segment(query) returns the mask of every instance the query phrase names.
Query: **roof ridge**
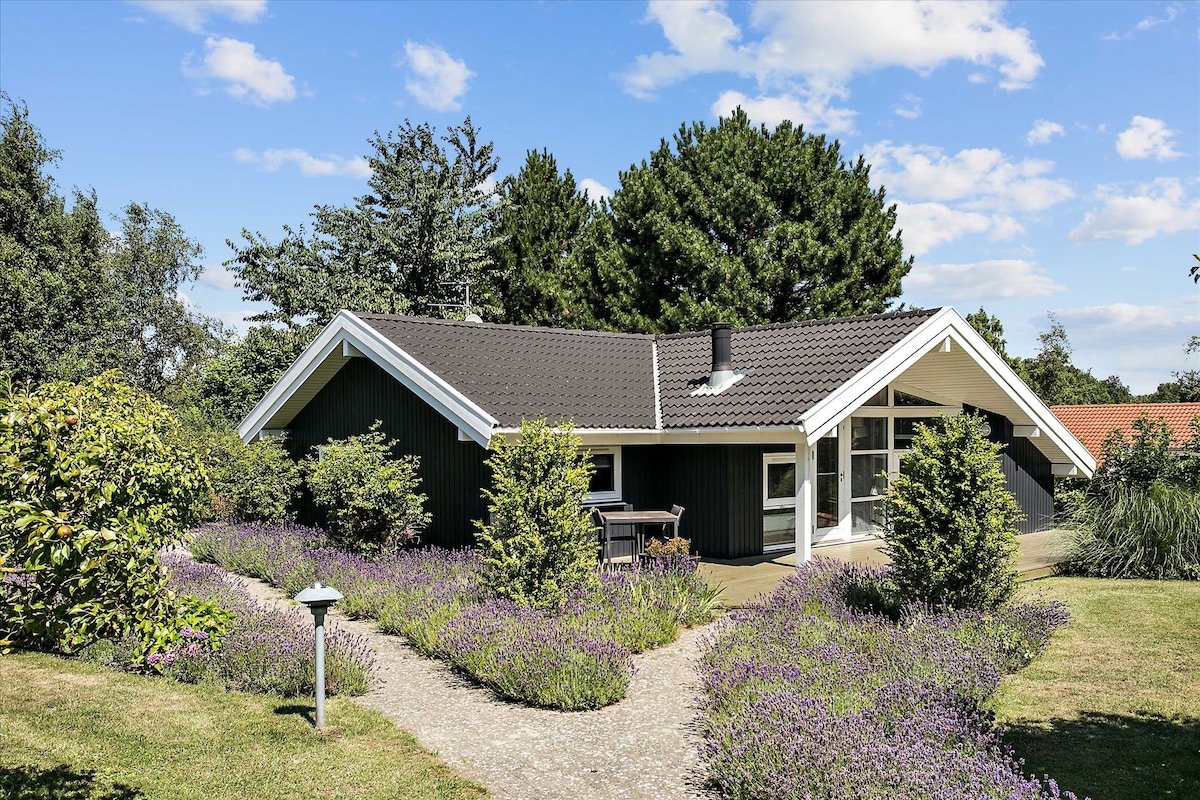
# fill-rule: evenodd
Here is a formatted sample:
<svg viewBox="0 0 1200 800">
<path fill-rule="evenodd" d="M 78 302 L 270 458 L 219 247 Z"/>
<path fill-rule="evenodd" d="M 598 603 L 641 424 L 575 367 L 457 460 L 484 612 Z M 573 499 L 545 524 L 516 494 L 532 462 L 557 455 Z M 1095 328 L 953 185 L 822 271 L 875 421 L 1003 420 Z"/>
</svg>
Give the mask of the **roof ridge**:
<svg viewBox="0 0 1200 800">
<path fill-rule="evenodd" d="M 885 319 L 926 316 L 931 316 L 940 311 L 942 307 L 925 309 L 914 309 L 906 311 L 819 318 L 773 323 L 767 323 L 745 326 L 734 326 L 731 330 L 739 332 L 803 327 L 854 321 L 871 321 Z M 710 335 L 710 330 L 699 330 L 656 335 L 658 339 L 681 338 Z"/>
<path fill-rule="evenodd" d="M 444 319 L 407 315 L 400 315 L 348 311 L 363 320 L 375 320 L 412 323 L 478 329 L 482 327 L 493 329 L 591 336 L 651 340 L 655 338 L 654 334 L 635 333 L 527 325 L 487 322 L 472 322 L 464 320 Z"/>
</svg>

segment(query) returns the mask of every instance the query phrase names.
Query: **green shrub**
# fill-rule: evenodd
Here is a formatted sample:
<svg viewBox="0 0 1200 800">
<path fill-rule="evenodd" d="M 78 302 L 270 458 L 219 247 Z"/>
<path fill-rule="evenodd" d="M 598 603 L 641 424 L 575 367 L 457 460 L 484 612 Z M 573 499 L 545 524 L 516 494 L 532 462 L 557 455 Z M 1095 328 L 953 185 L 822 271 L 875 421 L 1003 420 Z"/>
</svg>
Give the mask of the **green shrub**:
<svg viewBox="0 0 1200 800">
<path fill-rule="evenodd" d="M 0 583 L 0 641 L 73 651 L 101 638 L 117 638 L 131 631 L 148 648 L 176 621 L 177 608 L 156 557 L 159 550 L 180 540 L 208 486 L 199 457 L 179 446 L 179 424 L 168 408 L 108 372 L 79 384 L 55 383 L 17 393 L 0 386 L 0 568 L 7 579 Z"/>
<path fill-rule="evenodd" d="M 281 439 L 260 440 L 247 445 L 232 433 L 211 435 L 208 461 L 213 489 L 213 517 L 220 520 L 280 524 L 294 520 L 298 491 L 303 479 L 300 467 L 285 450 Z"/>
<path fill-rule="evenodd" d="M 1006 487 L 999 460 L 1001 446 L 988 441 L 983 434 L 979 416 L 964 414 L 939 419 L 917 428 L 911 449 L 902 461 L 901 470 L 884 498 L 886 551 L 895 566 L 896 583 L 902 600 L 913 600 L 960 608 L 993 607 L 1007 600 L 1015 592 L 1017 575 L 1013 562 L 1017 549 L 1016 526 L 1023 519 L 1016 500 Z"/>
<path fill-rule="evenodd" d="M 306 480 L 315 504 L 324 511 L 331 534 L 344 545 L 365 553 L 397 550 L 417 539 L 430 520 L 430 515 L 424 511 L 425 495 L 420 493 L 419 458 L 410 455 L 395 459 L 390 455 L 396 441 L 387 442 L 377 420 L 368 433 L 339 440 L 331 439 L 320 448 L 319 455 L 309 455 L 303 465 Z"/>
<path fill-rule="evenodd" d="M 594 467 L 579 447 L 580 439 L 571 433 L 569 427 L 552 428 L 544 418 L 534 421 L 522 421 L 520 437 L 515 443 L 497 436 L 493 454 L 487 462 L 493 473 L 492 489 L 484 491 L 491 517 L 488 524 L 478 523 L 477 539 L 484 561 L 483 581 L 498 595 L 524 605 L 546 608 L 560 607 L 570 590 L 595 582 L 600 543 L 588 514 L 581 506 Z"/>
</svg>

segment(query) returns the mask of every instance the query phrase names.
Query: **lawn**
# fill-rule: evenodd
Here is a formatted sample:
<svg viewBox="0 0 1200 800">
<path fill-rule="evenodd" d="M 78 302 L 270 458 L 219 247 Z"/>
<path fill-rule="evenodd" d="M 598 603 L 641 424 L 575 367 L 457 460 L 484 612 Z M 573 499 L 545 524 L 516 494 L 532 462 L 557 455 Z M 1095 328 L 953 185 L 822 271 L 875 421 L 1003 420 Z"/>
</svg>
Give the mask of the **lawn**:
<svg viewBox="0 0 1200 800">
<path fill-rule="evenodd" d="M 335 697 L 328 704 L 329 733 L 317 733 L 311 724 L 313 702 L 279 699 L 132 675 L 39 654 L 24 653 L 0 657 L 0 796 L 17 800 L 122 800 L 147 799 L 262 800 L 313 798 L 411 798 L 415 800 L 451 800 L 488 797 L 486 791 L 459 777 L 381 715 Z"/>
<path fill-rule="evenodd" d="M 1025 669 L 1006 678 L 996 698 L 997 717 L 1010 728 L 1007 738 L 1034 774 L 1049 773 L 1064 788 L 1097 800 L 1200 797 L 1200 583 L 1195 582 L 1053 578 L 1030 585 L 1069 603 L 1073 621 L 1057 633 L 1045 652 Z"/>
</svg>

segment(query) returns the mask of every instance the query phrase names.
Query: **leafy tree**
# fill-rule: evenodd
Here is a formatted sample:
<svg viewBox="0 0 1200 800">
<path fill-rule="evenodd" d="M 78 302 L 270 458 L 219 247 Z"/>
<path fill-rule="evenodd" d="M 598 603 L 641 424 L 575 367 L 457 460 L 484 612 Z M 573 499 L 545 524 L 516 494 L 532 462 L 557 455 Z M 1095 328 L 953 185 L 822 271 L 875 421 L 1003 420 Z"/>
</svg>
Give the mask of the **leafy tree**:
<svg viewBox="0 0 1200 800">
<path fill-rule="evenodd" d="M 1070 404 L 1103 404 L 1123 402 L 1132 396 L 1127 386 L 1115 375 L 1103 381 L 1096 378 L 1090 372 L 1079 369 L 1071 361 L 1072 349 L 1065 329 L 1052 314 L 1048 314 L 1051 324 L 1050 330 L 1039 335 L 1040 349 L 1033 358 L 1016 360 L 1016 370 L 1025 382 L 1047 405 Z"/>
<path fill-rule="evenodd" d="M 1189 274 L 1195 283 L 1200 283 L 1200 254 L 1193 254 L 1194 264 L 1190 267 Z"/>
<path fill-rule="evenodd" d="M 430 515 L 423 510 L 427 496 L 420 493 L 419 458 L 411 455 L 393 459 L 391 452 L 397 443 L 386 441 L 378 420 L 368 433 L 339 440 L 331 439 L 302 462 L 306 481 L 315 505 L 325 513 L 333 534 L 346 545 L 365 553 L 395 551 L 415 540 L 430 521 Z"/>
<path fill-rule="evenodd" d="M 884 190 L 871 190 L 868 166 L 861 157 L 851 165 L 843 160 L 838 142 L 811 135 L 785 121 L 774 130 L 753 126 L 740 108 L 712 129 L 701 123 L 681 127 L 671 146 L 665 139 L 649 159 L 621 174 L 621 184 L 611 201 L 613 237 L 609 251 L 598 256 L 598 318 L 613 328 L 630 331 L 665 332 L 693 329 L 719 319 L 737 324 L 767 323 L 884 311 L 901 290 L 901 281 L 913 262 L 904 258 L 894 206 L 884 205 Z"/>
<path fill-rule="evenodd" d="M 33 646 L 75 650 L 99 639 L 135 632 L 148 650 L 171 636 L 177 611 L 156 557 L 160 548 L 180 541 L 199 499 L 209 488 L 198 456 L 180 447 L 178 422 L 164 405 L 122 382 L 114 370 L 78 384 L 56 383 L 18 392 L 0 386 L 0 575 L 0 640 Z"/>
<path fill-rule="evenodd" d="M 518 324 L 565 327 L 580 327 L 588 322 L 589 285 L 581 266 L 582 245 L 595 208 L 579 190 L 570 171 L 560 174 L 554 157 L 544 151 L 528 151 L 526 162 L 516 176 L 508 176 L 499 184 L 499 192 L 505 199 L 497 224 L 497 235 L 493 258 L 500 277 L 499 300 L 503 309 L 500 321 Z"/>
<path fill-rule="evenodd" d="M 271 523 L 277 524 L 294 520 L 299 489 L 303 481 L 301 469 L 284 447 L 280 439 L 259 440 L 246 445 L 234 433 L 208 434 L 206 445 L 202 447 L 212 484 L 212 515 L 221 520 Z"/>
<path fill-rule="evenodd" d="M 247 299 L 269 303 L 273 308 L 253 319 L 286 323 L 290 326 L 324 325 L 342 308 L 379 313 L 430 313 L 462 285 L 468 286 L 484 311 L 494 312 L 495 277 L 491 254 L 496 241 L 493 227 L 502 207 L 488 187 L 498 163 L 491 143 L 481 143 L 469 116 L 461 126 L 451 126 L 442 138 L 427 124 L 415 126 L 408 121 L 386 137 L 376 132 L 371 144 L 369 190 L 349 207 L 317 206 L 312 214 L 312 231 L 285 226 L 283 240 L 273 243 L 260 233 L 242 232 L 242 243 L 228 242 L 236 254 L 226 265 L 235 273 Z"/>
<path fill-rule="evenodd" d="M 483 494 L 489 502 L 490 522 L 478 523 L 477 540 L 484 559 L 484 583 L 496 593 L 522 604 L 546 608 L 560 607 L 571 589 L 595 581 L 600 542 L 587 512 L 582 507 L 593 469 L 591 462 L 579 449 L 580 440 L 567 425 L 553 429 L 544 418 L 534 421 L 522 420 L 520 439 L 513 443 L 500 436 L 493 442 L 494 452 L 487 462 L 493 473 L 493 486 Z"/>
<path fill-rule="evenodd" d="M 180 413 L 192 427 L 230 430 L 238 425 L 312 341 L 320 330 L 315 327 L 280 328 L 259 324 L 250 328 L 242 339 L 226 347 L 219 356 L 208 361 L 188 380 L 172 398 L 177 407 L 187 409 Z"/>
<path fill-rule="evenodd" d="M 94 193 L 75 192 L 69 208 L 47 171 L 61 155 L 47 147 L 24 105 L 10 102 L 5 107 L 0 123 L 0 282 L 0 369 L 13 370 L 18 380 L 36 383 L 57 379 L 76 380 L 116 367 L 134 384 L 158 395 L 219 349 L 223 333 L 218 323 L 192 312 L 179 297 L 179 288 L 199 276 L 201 247 L 189 239 L 171 215 L 135 202 L 124 207 L 119 235 L 107 232 Z"/>
<path fill-rule="evenodd" d="M 1200 402 L 1200 370 L 1172 370 L 1173 381 L 1160 383 L 1154 393 L 1138 398 L 1141 402 L 1159 403 Z M 1185 358 L 1190 356 L 1200 351 L 1200 336 L 1192 336 L 1185 345 Z"/>
<path fill-rule="evenodd" d="M 1016 527 L 1023 517 L 1014 496 L 1007 490 L 999 459 L 1002 446 L 991 442 L 983 435 L 981 417 L 963 413 L 918 426 L 911 449 L 902 461 L 901 474 L 894 479 L 885 498 L 885 550 L 894 564 L 898 588 L 905 599 L 955 607 L 995 607 L 1011 597 L 1016 588 L 1017 573 L 1012 562 L 1017 552 Z"/>
<path fill-rule="evenodd" d="M 1013 361 L 1007 353 L 1007 343 L 1005 338 L 1003 325 L 997 316 L 988 314 L 982 306 L 978 311 L 967 315 L 965 319 L 999 355 L 1011 364 Z"/>
</svg>

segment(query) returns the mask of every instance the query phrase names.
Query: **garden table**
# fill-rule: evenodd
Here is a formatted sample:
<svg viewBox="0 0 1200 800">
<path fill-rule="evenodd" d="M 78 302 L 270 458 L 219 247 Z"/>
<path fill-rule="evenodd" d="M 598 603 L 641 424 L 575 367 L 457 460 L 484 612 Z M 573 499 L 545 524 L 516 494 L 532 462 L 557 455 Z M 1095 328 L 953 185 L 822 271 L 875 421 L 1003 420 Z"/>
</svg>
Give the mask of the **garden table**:
<svg viewBox="0 0 1200 800">
<path fill-rule="evenodd" d="M 612 540 L 610 529 L 616 526 L 628 526 L 634 529 L 632 561 L 636 562 L 638 555 L 644 550 L 644 526 L 649 525 L 671 526 L 673 537 L 677 537 L 680 515 L 666 511 L 652 510 L 632 511 L 617 511 L 599 512 L 602 525 L 602 559 L 611 561 L 607 556 L 606 545 Z"/>
</svg>

